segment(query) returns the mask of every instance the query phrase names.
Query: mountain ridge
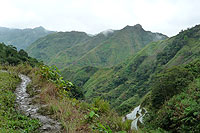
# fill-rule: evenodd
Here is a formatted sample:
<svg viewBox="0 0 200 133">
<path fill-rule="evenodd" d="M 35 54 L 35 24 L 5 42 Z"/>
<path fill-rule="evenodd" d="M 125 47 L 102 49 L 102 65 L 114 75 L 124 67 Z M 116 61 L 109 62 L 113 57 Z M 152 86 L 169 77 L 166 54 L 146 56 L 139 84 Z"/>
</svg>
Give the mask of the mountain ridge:
<svg viewBox="0 0 200 133">
<path fill-rule="evenodd" d="M 37 49 L 37 45 L 44 45 L 48 43 L 49 47 L 53 47 L 54 43 L 60 45 L 61 39 L 58 34 L 66 37 L 64 38 L 69 38 L 71 32 L 61 32 L 53 34 L 52 38 L 57 38 L 53 44 L 53 39 L 48 38 L 48 36 L 44 37 L 43 40 L 38 40 L 32 44 L 27 49 L 28 53 L 32 56 L 42 60 L 49 65 L 58 65 L 59 68 L 63 69 L 68 66 L 73 67 L 74 65 L 79 66 L 91 65 L 98 67 L 109 67 L 115 65 L 119 63 L 130 55 L 134 54 L 142 48 L 148 43 L 152 41 L 161 40 L 167 38 L 167 36 L 161 34 L 149 32 L 150 31 L 146 31 L 141 27 L 139 25 L 126 27 L 120 30 L 112 30 L 113 32 L 106 35 L 106 36 L 101 32 L 94 36 L 89 36 L 85 33 L 87 35 L 85 40 L 82 40 L 76 44 L 67 48 L 63 49 L 59 51 L 55 54 L 53 54 L 52 58 L 48 59 L 45 57 L 38 58 L 37 56 L 42 55 L 49 55 L 49 50 L 44 48 L 42 49 Z M 62 41 L 63 45 L 73 45 L 67 43 L 67 39 Z M 65 36 L 65 33 L 70 33 Z M 82 32 L 76 32 L 77 34 Z M 124 51 L 127 51 L 125 55 Z M 57 56 L 54 59 L 53 56 Z"/>
<path fill-rule="evenodd" d="M 12 28 L 0 27 L 0 42 L 4 42 L 6 44 L 10 45 L 14 45 L 18 50 L 23 49 L 24 49 L 32 43 L 41 37 L 43 37 L 51 33 L 53 33 L 53 31 L 49 31 L 44 28 L 41 26 L 33 28 L 20 29 L 14 28 Z"/>
</svg>

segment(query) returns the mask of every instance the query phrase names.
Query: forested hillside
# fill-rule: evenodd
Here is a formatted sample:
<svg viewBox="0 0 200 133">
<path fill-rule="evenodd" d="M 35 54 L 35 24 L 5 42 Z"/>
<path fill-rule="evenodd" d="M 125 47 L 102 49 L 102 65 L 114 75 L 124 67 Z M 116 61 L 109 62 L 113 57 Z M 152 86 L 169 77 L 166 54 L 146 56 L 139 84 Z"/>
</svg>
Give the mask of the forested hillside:
<svg viewBox="0 0 200 133">
<path fill-rule="evenodd" d="M 199 107 L 200 101 L 200 60 L 198 59 L 186 65 L 175 66 L 160 73 L 155 76 L 152 82 L 151 91 L 146 95 L 144 100 L 142 104 L 149 112 L 145 119 L 145 126 L 146 130 L 155 130 L 159 131 L 178 132 L 180 133 L 185 132 L 191 132 L 196 133 L 200 132 L 200 105 Z"/>
<path fill-rule="evenodd" d="M 14 29 L 2 27 L 0 27 L 0 42 L 4 42 L 4 43 L 9 45 L 13 45 L 18 49 L 24 49 L 26 48 L 32 43 L 41 37 L 43 37 L 51 33 L 54 33 L 51 31 L 49 31 L 43 28 L 44 27 L 39 27 L 32 29 Z"/>
<path fill-rule="evenodd" d="M 153 41 L 162 40 L 168 37 L 159 33 L 153 33 L 149 31 L 145 31 L 140 24 L 133 26 L 127 26 L 123 29 L 110 32 L 102 32 L 94 36 L 90 36 L 85 33 L 79 32 L 65 32 L 55 33 L 42 38 L 31 44 L 29 48 L 27 48 L 28 53 L 35 58 L 43 60 L 45 64 L 52 65 L 56 65 L 63 70 L 65 67 L 78 68 L 89 65 L 99 67 L 109 67 L 120 63 L 130 56 L 136 54 L 140 50 L 147 44 Z"/>
<path fill-rule="evenodd" d="M 192 28 L 181 32 L 177 35 L 163 41 L 152 42 L 134 56 L 130 57 L 127 61 L 117 66 L 110 68 L 104 69 L 100 69 L 94 72 L 91 77 L 86 77 L 82 76 L 82 72 L 74 78 L 73 76 L 73 81 L 79 83 L 81 82 L 84 83 L 83 88 L 87 99 L 92 99 L 93 97 L 100 96 L 108 100 L 115 109 L 122 113 L 124 113 L 131 109 L 135 105 L 139 104 L 141 99 L 146 93 L 150 91 L 151 86 L 154 75 L 174 66 L 190 63 L 192 61 L 200 57 L 199 50 L 200 52 L 200 24 Z M 85 82 L 85 78 L 87 78 L 87 82 Z"/>
</svg>

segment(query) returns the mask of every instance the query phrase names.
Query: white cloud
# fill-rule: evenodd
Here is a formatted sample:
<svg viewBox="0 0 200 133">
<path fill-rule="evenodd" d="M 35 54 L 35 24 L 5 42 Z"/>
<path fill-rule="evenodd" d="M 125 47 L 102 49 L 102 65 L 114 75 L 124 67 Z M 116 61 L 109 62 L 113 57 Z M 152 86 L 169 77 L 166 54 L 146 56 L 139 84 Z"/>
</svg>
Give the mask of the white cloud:
<svg viewBox="0 0 200 133">
<path fill-rule="evenodd" d="M 200 7 L 199 9 L 200 1 L 198 0 L 132 0 L 0 0 L 1 5 L 0 12 L 0 26 L 20 28 L 34 27 L 42 25 L 46 28 L 51 30 L 66 31 L 76 30 L 94 34 L 103 31 L 107 29 L 120 29 L 127 25 L 134 25 L 140 23 L 144 28 L 144 29 L 156 32 L 160 32 L 169 35 L 169 36 L 177 34 L 181 29 L 185 29 L 199 23 L 200 21 Z"/>
</svg>

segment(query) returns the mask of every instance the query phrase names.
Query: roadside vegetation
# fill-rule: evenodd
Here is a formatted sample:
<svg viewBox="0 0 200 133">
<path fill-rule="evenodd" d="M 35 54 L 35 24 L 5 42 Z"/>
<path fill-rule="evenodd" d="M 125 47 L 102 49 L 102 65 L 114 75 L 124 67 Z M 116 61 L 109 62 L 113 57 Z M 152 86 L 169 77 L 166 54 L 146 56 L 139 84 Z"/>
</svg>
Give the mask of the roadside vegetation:
<svg viewBox="0 0 200 133">
<path fill-rule="evenodd" d="M 0 132 L 3 133 L 9 133 L 16 132 L 14 133 L 36 132 L 40 125 L 38 120 L 35 120 L 28 117 L 22 114 L 18 111 L 16 106 L 15 103 L 15 97 L 16 99 L 14 92 L 16 88 L 17 85 L 19 84 L 20 80 L 17 75 L 18 74 L 13 73 L 9 73 L 0 71 Z"/>
</svg>

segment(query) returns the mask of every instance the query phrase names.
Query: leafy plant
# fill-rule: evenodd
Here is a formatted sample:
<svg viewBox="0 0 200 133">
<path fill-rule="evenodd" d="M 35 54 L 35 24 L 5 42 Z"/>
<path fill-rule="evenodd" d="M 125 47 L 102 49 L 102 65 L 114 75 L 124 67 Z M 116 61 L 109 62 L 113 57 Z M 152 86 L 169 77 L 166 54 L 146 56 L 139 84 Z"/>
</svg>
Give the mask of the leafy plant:
<svg viewBox="0 0 200 133">
<path fill-rule="evenodd" d="M 40 67 L 39 73 L 38 71 L 37 73 L 42 76 L 41 77 L 42 79 L 47 80 L 56 84 L 57 87 L 60 92 L 69 96 L 77 98 L 83 98 L 83 96 L 82 92 L 69 81 L 64 80 L 62 76 L 61 77 L 60 72 L 56 66 L 49 66 L 43 65 L 41 66 Z"/>
</svg>

